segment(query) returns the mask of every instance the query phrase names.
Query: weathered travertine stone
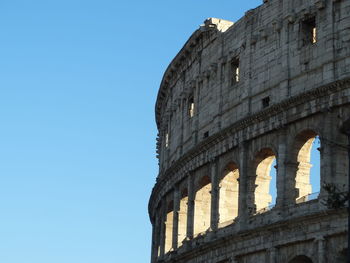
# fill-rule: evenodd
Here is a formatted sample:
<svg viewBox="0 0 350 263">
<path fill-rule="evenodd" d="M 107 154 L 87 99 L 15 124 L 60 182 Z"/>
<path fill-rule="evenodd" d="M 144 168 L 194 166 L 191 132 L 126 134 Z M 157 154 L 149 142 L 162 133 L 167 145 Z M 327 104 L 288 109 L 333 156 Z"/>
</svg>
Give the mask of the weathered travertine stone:
<svg viewBox="0 0 350 263">
<path fill-rule="evenodd" d="M 318 147 L 321 159 L 319 184 L 333 184 L 340 193 L 348 190 L 348 177 L 347 137 L 341 132 L 341 128 L 350 115 L 350 1 L 344 0 L 331 1 L 323 0 L 298 1 L 294 0 L 264 0 L 262 5 L 248 12 L 236 23 L 214 18 L 207 19 L 199 29 L 195 31 L 168 67 L 162 80 L 156 104 L 156 120 L 159 132 L 157 140 L 157 156 L 159 160 L 159 174 L 149 202 L 149 214 L 153 226 L 151 262 L 216 263 L 251 263 L 308 262 L 331 263 L 344 262 L 347 246 L 347 213 L 345 208 L 326 207 L 325 202 L 329 196 L 322 186 L 319 194 L 314 194 L 310 180 L 310 153 L 312 147 Z M 277 191 L 276 204 L 271 208 L 270 173 L 274 168 L 277 175 Z M 320 146 L 313 143 L 317 137 L 321 141 Z"/>
</svg>

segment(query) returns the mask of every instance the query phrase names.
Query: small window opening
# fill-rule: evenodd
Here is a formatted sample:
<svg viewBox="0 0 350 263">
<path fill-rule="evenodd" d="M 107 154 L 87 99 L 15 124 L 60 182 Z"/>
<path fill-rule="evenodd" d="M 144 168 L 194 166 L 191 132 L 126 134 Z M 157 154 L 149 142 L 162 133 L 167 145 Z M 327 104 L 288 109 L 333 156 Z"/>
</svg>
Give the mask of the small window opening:
<svg viewBox="0 0 350 263">
<path fill-rule="evenodd" d="M 262 107 L 265 108 L 269 107 L 270 101 L 270 97 L 269 96 L 262 99 Z"/>
<path fill-rule="evenodd" d="M 312 44 L 313 44 L 317 42 L 317 28 L 315 27 L 313 27 L 312 32 Z"/>
<path fill-rule="evenodd" d="M 312 17 L 306 20 L 302 21 L 302 30 L 304 35 L 303 38 L 303 45 L 314 44 L 317 42 L 317 33 L 316 20 L 315 16 Z"/>
<path fill-rule="evenodd" d="M 240 75 L 239 60 L 240 59 L 236 58 L 232 60 L 231 65 L 231 80 L 232 84 L 238 83 L 240 79 Z"/>
<path fill-rule="evenodd" d="M 165 138 L 165 147 L 168 148 L 169 146 L 169 133 L 166 133 Z"/>
<path fill-rule="evenodd" d="M 193 97 L 192 96 L 189 100 L 189 105 L 188 107 L 190 119 L 191 118 L 194 116 L 195 106 Z"/>
<path fill-rule="evenodd" d="M 205 131 L 207 132 L 204 132 L 203 137 L 204 138 L 210 137 L 209 136 L 209 131 Z"/>
</svg>

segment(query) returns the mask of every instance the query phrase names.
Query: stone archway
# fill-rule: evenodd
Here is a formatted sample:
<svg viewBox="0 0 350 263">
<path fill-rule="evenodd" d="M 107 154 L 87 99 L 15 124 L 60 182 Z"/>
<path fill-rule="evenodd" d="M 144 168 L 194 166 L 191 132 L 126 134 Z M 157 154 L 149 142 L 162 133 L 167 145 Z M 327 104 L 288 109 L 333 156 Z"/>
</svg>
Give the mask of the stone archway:
<svg viewBox="0 0 350 263">
<path fill-rule="evenodd" d="M 210 228 L 211 210 L 211 190 L 212 186 L 210 177 L 205 175 L 201 177 L 196 186 L 195 198 L 194 219 L 194 234 L 196 235 L 205 231 Z"/>
<path fill-rule="evenodd" d="M 255 158 L 255 184 L 253 185 L 254 191 L 254 200 L 255 208 L 256 212 L 262 211 L 268 208 L 272 201 L 272 197 L 270 193 L 270 187 L 277 187 L 275 186 L 270 186 L 271 178 L 272 178 L 270 174 L 271 170 L 272 164 L 276 158 L 276 155 L 272 149 L 268 148 L 264 148 L 258 152 Z"/>
<path fill-rule="evenodd" d="M 226 166 L 220 178 L 219 187 L 219 224 L 232 220 L 238 216 L 238 211 L 239 189 L 239 171 L 238 167 L 235 163 L 231 162 Z"/>
<path fill-rule="evenodd" d="M 297 203 L 305 202 L 309 200 L 309 195 L 314 192 L 312 187 L 311 180 L 311 175 L 310 170 L 313 165 L 311 161 L 311 153 L 314 147 L 317 147 L 313 144 L 317 141 L 320 141 L 317 133 L 312 130 L 304 130 L 297 135 L 294 144 L 294 152 L 297 165 L 297 168 L 295 176 L 295 186 L 296 194 L 295 199 Z M 312 178 L 319 181 L 320 183 L 320 173 L 312 175 L 318 178 Z M 316 165 L 321 165 L 320 163 Z"/>
</svg>

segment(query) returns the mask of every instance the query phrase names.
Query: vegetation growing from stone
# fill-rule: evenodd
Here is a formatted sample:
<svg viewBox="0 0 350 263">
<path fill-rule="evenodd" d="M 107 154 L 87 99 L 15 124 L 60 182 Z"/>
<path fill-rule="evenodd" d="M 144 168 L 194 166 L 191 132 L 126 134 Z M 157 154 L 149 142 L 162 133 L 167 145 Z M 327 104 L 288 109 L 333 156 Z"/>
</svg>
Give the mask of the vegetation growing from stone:
<svg viewBox="0 0 350 263">
<path fill-rule="evenodd" d="M 327 206 L 330 209 L 337 209 L 345 207 L 347 202 L 349 198 L 349 193 L 347 192 L 342 192 L 337 188 L 335 184 L 331 183 L 327 183 L 323 185 L 324 190 L 328 193 L 328 195 L 327 199 L 323 201 L 323 204 Z"/>
</svg>

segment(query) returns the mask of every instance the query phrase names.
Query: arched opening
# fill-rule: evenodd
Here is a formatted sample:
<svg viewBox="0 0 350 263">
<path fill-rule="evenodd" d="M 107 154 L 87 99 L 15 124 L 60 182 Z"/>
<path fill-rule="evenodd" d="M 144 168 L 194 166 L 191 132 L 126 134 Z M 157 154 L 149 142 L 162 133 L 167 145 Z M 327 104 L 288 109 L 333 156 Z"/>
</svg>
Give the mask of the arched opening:
<svg viewBox="0 0 350 263">
<path fill-rule="evenodd" d="M 312 193 L 316 193 L 316 199 L 320 190 L 320 186 L 321 180 L 320 176 L 321 152 L 321 144 L 320 137 L 316 136 L 313 142 L 313 144 L 310 155 L 310 162 L 312 166 L 310 170 L 310 180 L 312 188 Z"/>
<path fill-rule="evenodd" d="M 238 209 L 239 187 L 239 171 L 238 166 L 234 163 L 229 163 L 226 167 L 224 171 L 221 179 L 219 185 L 219 224 L 232 220 L 238 216 Z"/>
<path fill-rule="evenodd" d="M 182 189 L 181 193 L 179 209 L 178 224 L 178 247 L 182 245 L 183 240 L 186 238 L 187 222 L 187 217 L 188 197 L 188 192 L 187 188 L 183 189 Z"/>
<path fill-rule="evenodd" d="M 168 204 L 166 213 L 165 230 L 165 253 L 169 252 L 170 251 L 172 247 L 173 231 L 173 211 L 174 205 L 173 201 L 170 201 Z"/>
<path fill-rule="evenodd" d="M 269 194 L 270 194 L 272 199 L 269 205 L 270 208 L 274 207 L 276 205 L 277 195 L 277 164 L 276 157 L 271 164 L 270 175 L 271 179 L 270 181 Z"/>
<path fill-rule="evenodd" d="M 302 255 L 294 257 L 291 261 L 288 262 L 290 263 L 313 263 L 313 262 L 309 257 Z"/>
<path fill-rule="evenodd" d="M 314 131 L 308 130 L 299 134 L 296 138 L 297 162 L 297 169 L 295 179 L 296 198 L 296 202 L 299 203 L 311 200 L 317 198 L 320 190 L 320 160 L 321 162 L 320 149 L 321 145 L 319 137 Z"/>
<path fill-rule="evenodd" d="M 271 184 L 273 176 L 276 177 L 276 172 L 272 173 L 271 169 L 274 162 L 275 162 L 276 156 L 273 151 L 269 148 L 264 148 L 257 154 L 256 159 L 256 169 L 255 188 L 254 197 L 255 207 L 257 212 L 264 212 L 270 209 L 273 204 L 275 204 L 276 196 L 275 193 L 273 197 L 271 192 L 276 193 L 276 180 L 274 177 L 274 185 Z"/>
<path fill-rule="evenodd" d="M 199 181 L 196 188 L 195 198 L 194 219 L 194 234 L 196 235 L 207 230 L 210 226 L 211 210 L 211 181 L 209 177 L 207 176 L 203 176 Z"/>
</svg>

